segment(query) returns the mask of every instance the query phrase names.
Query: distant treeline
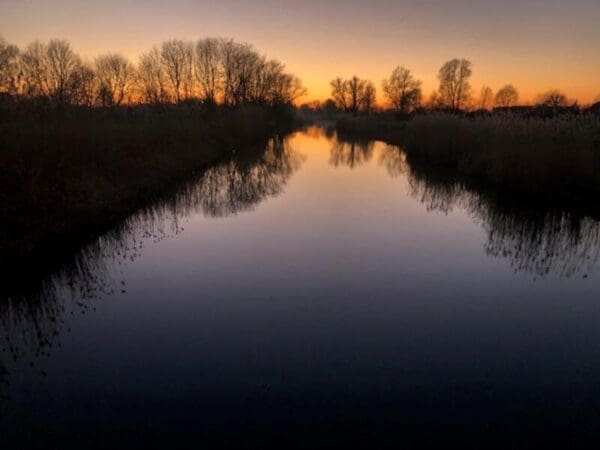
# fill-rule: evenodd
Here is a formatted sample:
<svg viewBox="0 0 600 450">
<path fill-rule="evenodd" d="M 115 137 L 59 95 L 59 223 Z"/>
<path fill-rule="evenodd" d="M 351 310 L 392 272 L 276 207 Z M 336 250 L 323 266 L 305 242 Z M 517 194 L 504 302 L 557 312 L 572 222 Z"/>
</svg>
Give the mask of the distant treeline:
<svg viewBox="0 0 600 450">
<path fill-rule="evenodd" d="M 538 95 L 533 105 L 523 106 L 519 104 L 519 91 L 511 84 L 506 84 L 494 93 L 490 87 L 483 85 L 479 95 L 475 95 L 471 84 L 472 64 L 469 60 L 456 58 L 447 62 L 440 68 L 438 73 L 439 87 L 433 92 L 428 100 L 424 101 L 421 81 L 415 78 L 410 70 L 402 66 L 396 67 L 387 79 L 382 81 L 382 89 L 386 102 L 386 109 L 394 111 L 402 115 L 433 110 L 453 113 L 464 112 L 509 111 L 516 113 L 541 115 L 560 112 L 572 113 L 581 111 L 580 105 L 559 90 L 553 89 Z M 313 102 L 302 105 L 302 109 L 331 113 L 342 112 L 355 114 L 360 113 L 368 113 L 381 108 L 376 107 L 376 89 L 374 83 L 354 75 L 351 79 L 337 78 L 331 81 L 331 98 L 324 102 Z M 599 101 L 588 108 L 594 112 L 600 113 L 600 96 Z"/>
<path fill-rule="evenodd" d="M 139 58 L 136 66 L 118 52 L 101 55 L 91 62 L 86 62 L 73 51 L 69 43 L 63 40 L 52 40 L 46 43 L 36 41 L 21 49 L 8 43 L 0 36 L 0 94 L 5 102 L 22 99 L 58 106 L 101 106 L 106 107 L 137 103 L 160 104 L 200 101 L 204 103 L 237 106 L 253 104 L 270 106 L 289 105 L 305 92 L 299 79 L 286 71 L 283 63 L 261 56 L 250 44 L 234 42 L 230 39 L 203 38 L 195 42 L 176 40 L 166 41 L 154 47 Z"/>
</svg>

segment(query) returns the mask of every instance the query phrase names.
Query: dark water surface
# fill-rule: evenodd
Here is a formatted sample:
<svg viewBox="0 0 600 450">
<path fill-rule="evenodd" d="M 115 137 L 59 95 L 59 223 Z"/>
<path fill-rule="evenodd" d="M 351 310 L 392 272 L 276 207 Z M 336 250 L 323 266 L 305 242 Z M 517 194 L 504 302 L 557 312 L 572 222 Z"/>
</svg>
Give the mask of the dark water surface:
<svg viewBox="0 0 600 450">
<path fill-rule="evenodd" d="M 74 262 L 46 280 L 37 294 L 13 293 L 0 304 L 0 448 L 172 448 L 184 442 L 198 448 L 324 447 L 413 448 L 462 442 L 464 448 L 548 448 L 547 444 L 593 448 L 600 433 L 600 223 L 584 215 L 534 209 L 512 203 L 441 174 L 412 167 L 399 149 L 377 142 L 344 143 L 317 127 L 270 143 L 266 150 L 234 159 L 206 172 L 173 196 L 140 213 L 81 252 Z"/>
</svg>

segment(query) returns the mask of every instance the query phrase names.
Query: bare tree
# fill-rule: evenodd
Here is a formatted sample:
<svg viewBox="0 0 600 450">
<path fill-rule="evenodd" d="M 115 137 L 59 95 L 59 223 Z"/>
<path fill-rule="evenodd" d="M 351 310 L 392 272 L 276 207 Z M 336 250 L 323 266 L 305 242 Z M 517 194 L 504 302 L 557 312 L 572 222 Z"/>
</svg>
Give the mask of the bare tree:
<svg viewBox="0 0 600 450">
<path fill-rule="evenodd" d="M 186 42 L 179 40 L 171 40 L 162 43 L 160 54 L 163 67 L 173 93 L 174 99 L 178 103 L 182 100 L 191 98 L 193 91 L 193 47 L 191 43 Z"/>
<path fill-rule="evenodd" d="M 366 81 L 362 80 L 355 75 L 351 79 L 346 81 L 346 88 L 349 98 L 349 110 L 354 113 L 358 112 L 361 106 L 363 99 L 364 92 Z"/>
<path fill-rule="evenodd" d="M 361 111 L 369 111 L 374 106 L 375 100 L 375 88 L 372 82 L 354 76 L 350 79 L 344 80 L 339 77 L 331 81 L 330 85 L 332 89 L 331 96 L 337 107 L 347 112 L 351 112 L 355 114 Z"/>
<path fill-rule="evenodd" d="M 0 92 L 5 92 L 13 94 L 16 93 L 17 88 L 18 66 L 18 57 L 19 51 L 17 47 L 6 42 L 2 36 L 0 36 Z"/>
<path fill-rule="evenodd" d="M 86 64 L 82 64 L 74 74 L 72 79 L 74 84 L 72 103 L 90 107 L 94 104 L 96 93 L 96 74 L 94 70 Z"/>
<path fill-rule="evenodd" d="M 537 102 L 539 105 L 553 108 L 564 107 L 569 106 L 570 102 L 566 95 L 560 91 L 556 89 L 552 89 L 538 96 Z"/>
<path fill-rule="evenodd" d="M 418 107 L 421 102 L 422 97 L 421 82 L 413 77 L 409 69 L 400 66 L 395 68 L 389 78 L 383 81 L 382 85 L 385 95 L 394 109 L 402 113 L 407 113 Z"/>
<path fill-rule="evenodd" d="M 137 73 L 137 83 L 141 91 L 142 98 L 147 102 L 156 104 L 163 103 L 169 100 L 167 85 L 167 77 L 161 63 L 160 51 L 155 47 L 140 57 Z"/>
<path fill-rule="evenodd" d="M 37 42 L 30 44 L 21 56 L 20 61 L 27 93 L 36 96 L 45 96 L 57 104 L 67 104 L 72 102 L 77 93 L 81 61 L 71 48 L 68 42 L 61 40 L 51 40 L 47 45 Z"/>
<path fill-rule="evenodd" d="M 285 72 L 285 66 L 277 60 L 265 60 L 261 58 L 256 66 L 256 70 L 254 76 L 252 98 L 255 103 L 277 105 L 292 103 L 306 92 L 298 78 Z"/>
<path fill-rule="evenodd" d="M 222 58 L 221 62 L 223 73 L 223 99 L 225 104 L 230 105 L 239 105 L 249 103 L 252 99 L 252 82 L 256 73 L 257 67 L 261 62 L 261 59 L 249 44 L 240 44 L 230 40 L 224 42 L 222 46 Z"/>
<path fill-rule="evenodd" d="M 367 112 L 371 112 L 375 105 L 376 99 L 376 89 L 374 85 L 371 81 L 366 81 L 361 98 L 360 107 L 361 110 Z"/>
<path fill-rule="evenodd" d="M 305 95 L 307 91 L 304 87 L 300 79 L 294 75 L 285 73 L 280 75 L 273 86 L 273 104 L 292 104 L 299 98 Z"/>
<path fill-rule="evenodd" d="M 483 86 L 481 89 L 479 103 L 479 108 L 483 110 L 488 110 L 492 106 L 492 102 L 494 97 L 492 89 L 488 86 Z"/>
<path fill-rule="evenodd" d="M 291 104 L 306 92 L 299 79 L 285 70 L 285 66 L 277 60 L 270 60 L 258 54 L 250 45 L 222 39 L 203 39 L 194 45 L 188 42 L 173 40 L 165 42 L 140 57 L 137 70 L 120 54 L 106 54 L 95 59 L 93 69 L 82 63 L 65 41 L 51 41 L 48 45 L 38 42 L 31 43 L 18 59 L 24 94 L 31 96 L 42 96 L 58 103 L 92 104 L 93 97 L 103 106 L 120 105 L 130 97 L 133 87 L 139 88 L 139 97 L 148 103 L 179 102 L 189 99 L 198 93 L 205 101 L 215 103 L 221 99 L 225 104 L 234 106 L 252 103 L 268 105 Z M 0 42 L 1 56 L 7 61 L 12 61 L 16 56 L 17 49 Z M 367 98 L 364 107 L 370 108 L 373 102 Z M 9 63 L 4 63 L 2 69 L 4 74 Z"/>
<path fill-rule="evenodd" d="M 199 84 L 201 97 L 206 101 L 214 104 L 217 100 L 217 95 L 223 90 L 222 81 L 221 52 L 223 41 L 218 39 L 211 38 L 208 38 L 197 41 L 195 48 L 195 57 L 194 61 L 195 73 L 196 78 Z"/>
<path fill-rule="evenodd" d="M 98 81 L 98 97 L 99 101 L 102 106 L 117 106 L 121 105 L 128 95 L 134 80 L 134 69 L 130 62 L 124 57 L 118 54 L 108 54 L 98 57 L 95 61 L 96 74 Z"/>
<path fill-rule="evenodd" d="M 331 90 L 331 97 L 337 108 L 344 111 L 348 111 L 348 104 L 346 96 L 346 83 L 342 78 L 338 77 L 330 82 Z"/>
<path fill-rule="evenodd" d="M 471 62 L 465 59 L 454 59 L 447 62 L 440 68 L 438 76 L 440 83 L 438 94 L 440 102 L 446 107 L 455 112 L 459 111 L 467 105 L 471 92 L 471 86 L 469 81 L 472 74 Z"/>
<path fill-rule="evenodd" d="M 513 85 L 509 84 L 501 88 L 497 93 L 495 97 L 495 106 L 502 107 L 506 108 L 516 104 L 519 98 L 518 92 Z"/>
</svg>

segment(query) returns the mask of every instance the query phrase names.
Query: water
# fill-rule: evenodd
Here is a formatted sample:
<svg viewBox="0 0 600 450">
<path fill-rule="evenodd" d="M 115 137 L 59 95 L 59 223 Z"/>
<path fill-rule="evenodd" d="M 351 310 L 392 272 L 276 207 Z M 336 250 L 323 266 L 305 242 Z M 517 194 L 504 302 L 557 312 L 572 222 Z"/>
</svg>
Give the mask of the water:
<svg viewBox="0 0 600 450">
<path fill-rule="evenodd" d="M 581 214 L 532 209 L 438 172 L 412 166 L 399 149 L 379 142 L 343 142 L 324 130 L 315 128 L 273 141 L 264 151 L 238 156 L 209 171 L 99 239 L 37 288 L 36 293 L 14 293 L 0 305 L 2 332 L 0 442 L 8 448 L 78 448 L 167 447 L 184 441 L 198 446 L 262 448 L 271 444 L 306 447 L 428 445 L 461 441 L 466 445 L 537 447 L 549 442 L 577 447 L 592 445 L 600 424 L 600 223 Z"/>
</svg>

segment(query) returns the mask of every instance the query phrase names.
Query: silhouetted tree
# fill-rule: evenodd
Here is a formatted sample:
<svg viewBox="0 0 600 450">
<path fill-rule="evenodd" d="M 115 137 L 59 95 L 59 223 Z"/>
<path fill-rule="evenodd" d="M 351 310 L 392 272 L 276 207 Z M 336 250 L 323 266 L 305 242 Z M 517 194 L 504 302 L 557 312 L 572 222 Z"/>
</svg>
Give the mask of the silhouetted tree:
<svg viewBox="0 0 600 450">
<path fill-rule="evenodd" d="M 331 94 L 333 100 L 336 104 L 338 108 L 346 112 L 351 112 L 355 114 L 361 111 L 368 111 L 372 109 L 374 105 L 376 92 L 373 83 L 367 80 L 363 80 L 356 76 L 348 80 L 343 80 L 339 77 L 331 81 L 330 85 L 332 89 Z"/>
<path fill-rule="evenodd" d="M 76 104 L 90 107 L 94 105 L 96 94 L 96 74 L 94 70 L 86 64 L 82 64 L 74 74 L 73 76 L 77 89 L 74 89 L 72 101 Z"/>
<path fill-rule="evenodd" d="M 348 111 L 348 106 L 346 96 L 346 89 L 345 82 L 342 78 L 338 77 L 330 82 L 331 90 L 331 97 L 337 108 L 343 111 Z"/>
<path fill-rule="evenodd" d="M 109 54 L 98 57 L 95 62 L 96 74 L 98 81 L 98 97 L 99 101 L 102 106 L 118 106 L 122 104 L 128 94 L 134 80 L 134 69 L 127 59 L 118 54 Z"/>
<path fill-rule="evenodd" d="M 141 92 L 142 97 L 146 102 L 156 104 L 168 102 L 167 77 L 161 63 L 160 51 L 155 47 L 141 56 L 137 71 L 137 79 Z"/>
<path fill-rule="evenodd" d="M 138 91 L 136 97 L 148 103 L 181 102 L 198 96 L 207 102 L 216 103 L 220 101 L 231 106 L 254 104 L 275 106 L 292 104 L 306 92 L 299 79 L 286 71 L 283 63 L 259 55 L 250 45 L 222 39 L 202 39 L 195 44 L 178 40 L 166 41 L 141 56 L 136 70 L 126 58 L 118 54 L 107 54 L 96 58 L 93 69 L 83 64 L 65 41 L 52 41 L 48 44 L 37 42 L 30 44 L 17 60 L 18 49 L 0 40 L 0 92 L 13 89 L 19 93 L 33 97 L 45 97 L 58 104 L 81 104 L 90 105 L 94 102 L 104 106 L 119 106 L 132 96 L 134 86 Z M 367 95 L 363 100 L 363 108 L 370 109 L 374 100 L 374 90 L 367 87 Z M 18 68 L 13 77 L 13 62 Z"/>
<path fill-rule="evenodd" d="M 81 78 L 81 60 L 72 50 L 68 42 L 61 40 L 51 40 L 47 45 L 37 42 L 30 44 L 20 58 L 21 67 L 26 93 L 32 96 L 43 96 L 49 98 L 52 102 L 62 105 L 73 103 L 79 93 Z"/>
<path fill-rule="evenodd" d="M 497 93 L 495 97 L 495 106 L 507 108 L 516 104 L 519 97 L 518 92 L 513 85 L 509 84 L 501 88 Z"/>
<path fill-rule="evenodd" d="M 479 101 L 479 108 L 483 110 L 488 110 L 492 106 L 492 102 L 494 97 L 492 89 L 488 86 L 483 86 L 481 89 Z"/>
<path fill-rule="evenodd" d="M 7 43 L 1 35 L 0 37 L 0 92 L 5 92 L 13 94 L 16 93 L 17 88 L 18 66 L 18 61 L 19 49 L 15 46 Z"/>
<path fill-rule="evenodd" d="M 360 109 L 363 111 L 368 112 L 372 111 L 375 105 L 376 99 L 376 89 L 374 85 L 371 81 L 367 81 L 364 87 Z"/>
<path fill-rule="evenodd" d="M 195 75 L 199 85 L 200 96 L 204 100 L 210 103 L 216 103 L 218 94 L 222 91 L 222 80 L 221 55 L 222 39 L 206 38 L 197 42 L 195 48 L 195 56 L 194 61 Z"/>
<path fill-rule="evenodd" d="M 402 67 L 396 67 L 388 79 L 384 80 L 382 84 L 383 91 L 393 108 L 401 113 L 406 113 L 410 112 L 419 106 L 422 98 L 421 81 L 415 79 L 412 75 L 409 69 Z"/>
<path fill-rule="evenodd" d="M 162 64 L 174 98 L 176 103 L 191 98 L 193 89 L 193 47 L 191 43 L 186 42 L 179 40 L 171 40 L 162 43 L 160 54 Z"/>
<path fill-rule="evenodd" d="M 570 102 L 565 94 L 558 90 L 552 89 L 538 96 L 537 103 L 542 106 L 553 108 L 564 107 L 568 106 Z"/>
<path fill-rule="evenodd" d="M 260 58 L 253 50 L 251 46 L 247 44 L 240 44 L 230 40 L 224 42 L 222 46 L 222 58 L 224 94 L 223 100 L 225 104 L 232 105 L 241 105 L 251 102 L 251 83 Z"/>
<path fill-rule="evenodd" d="M 454 59 L 444 64 L 440 69 L 438 76 L 440 83 L 438 94 L 439 102 L 445 107 L 455 112 L 460 110 L 465 107 L 470 97 L 471 91 L 471 86 L 469 81 L 472 74 L 471 62 L 465 59 Z"/>
</svg>

